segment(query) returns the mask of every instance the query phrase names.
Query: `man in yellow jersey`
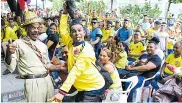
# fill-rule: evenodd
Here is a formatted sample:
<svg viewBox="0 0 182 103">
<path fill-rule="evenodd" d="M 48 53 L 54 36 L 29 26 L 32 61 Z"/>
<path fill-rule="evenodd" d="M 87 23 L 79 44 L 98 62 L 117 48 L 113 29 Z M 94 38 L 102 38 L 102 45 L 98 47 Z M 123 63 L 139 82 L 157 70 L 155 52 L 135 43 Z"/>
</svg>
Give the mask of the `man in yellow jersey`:
<svg viewBox="0 0 182 103">
<path fill-rule="evenodd" d="M 102 32 L 103 36 L 101 40 L 102 43 L 106 43 L 107 44 L 111 43 L 111 41 L 114 35 L 114 33 L 112 29 L 112 21 L 108 20 L 107 23 L 106 28 L 102 29 Z"/>
<path fill-rule="evenodd" d="M 162 76 L 167 77 L 169 77 L 165 79 L 168 79 L 172 77 L 173 73 L 171 70 L 170 72 L 170 70 L 167 66 L 174 66 L 175 68 L 178 67 L 182 67 L 182 58 L 181 54 L 182 46 L 180 43 L 181 42 L 177 42 L 176 44 L 175 42 L 174 49 L 174 53 L 173 53 L 169 55 L 168 56 L 166 60 L 166 68 L 165 67 L 163 72 L 162 70 Z M 169 76 L 170 74 L 171 76 Z"/>
<path fill-rule="evenodd" d="M 48 101 L 62 101 L 63 97 L 68 93 L 72 85 L 78 90 L 78 95 L 77 93 L 75 102 L 101 102 L 102 100 L 100 96 L 102 95 L 104 91 L 104 87 L 105 83 L 104 79 L 97 69 L 92 63 L 95 63 L 96 59 L 95 57 L 95 53 L 92 46 L 87 42 L 84 40 L 85 32 L 82 25 L 79 22 L 73 21 L 73 24 L 71 26 L 71 32 L 70 36 L 68 30 L 67 32 L 67 27 L 64 26 L 67 25 L 68 15 L 69 14 L 62 14 L 60 21 L 60 34 L 64 43 L 68 48 L 69 52 L 68 57 L 68 70 L 69 74 L 68 74 L 67 78 L 63 84 L 60 88 L 58 93 Z M 66 1 L 69 2 L 71 1 Z"/>
<path fill-rule="evenodd" d="M 128 57 L 129 55 L 128 62 L 129 60 L 129 65 L 133 63 L 131 62 L 133 62 L 138 59 L 145 50 L 145 46 L 144 45 L 140 40 L 141 37 L 139 32 L 135 32 L 134 37 L 134 41 L 130 43 L 132 44 L 129 45 L 129 52 Z"/>
<path fill-rule="evenodd" d="M 17 29 L 17 34 L 18 38 L 27 36 L 27 33 L 24 27 L 22 27 L 23 25 L 23 23 L 20 16 L 16 16 L 15 19 L 15 26 L 16 24 L 18 31 Z"/>
<path fill-rule="evenodd" d="M 14 30 L 15 34 L 18 28 L 15 24 L 14 19 L 13 18 L 9 18 L 9 26 Z"/>
</svg>

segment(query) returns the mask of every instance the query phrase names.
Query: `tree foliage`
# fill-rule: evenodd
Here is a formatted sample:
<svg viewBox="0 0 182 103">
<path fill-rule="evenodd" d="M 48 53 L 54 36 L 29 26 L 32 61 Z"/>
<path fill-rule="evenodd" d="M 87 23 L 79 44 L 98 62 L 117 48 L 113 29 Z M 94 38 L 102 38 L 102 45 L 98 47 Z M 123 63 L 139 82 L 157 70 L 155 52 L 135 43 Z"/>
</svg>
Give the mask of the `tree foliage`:
<svg viewBox="0 0 182 103">
<path fill-rule="evenodd" d="M 143 17 L 144 14 L 149 15 L 147 16 L 155 18 L 159 17 L 160 13 L 161 15 L 161 11 L 157 6 L 156 4 L 155 7 L 153 7 L 149 4 L 147 2 L 144 6 L 138 5 L 132 5 L 130 4 L 126 6 L 120 8 L 120 14 L 121 14 L 123 18 L 125 18 L 129 17 L 132 21 L 134 24 L 135 25 L 137 24 L 139 20 Z"/>
<path fill-rule="evenodd" d="M 88 8 L 88 3 L 90 3 L 90 10 L 94 10 L 92 9 L 98 10 L 100 7 L 102 12 L 103 11 L 104 11 L 106 7 L 106 5 L 103 0 L 99 1 L 92 1 L 92 0 L 88 2 L 87 0 L 76 0 L 77 9 L 78 9 L 84 12 L 87 12 Z M 51 8 L 52 11 L 57 11 L 61 9 L 62 7 L 63 9 L 63 2 L 66 0 L 52 0 L 53 4 Z M 99 5 L 99 3 L 100 1 L 101 3 L 100 4 L 102 5 Z"/>
<path fill-rule="evenodd" d="M 88 3 L 90 3 L 90 10 L 98 10 L 100 7 L 101 11 L 104 11 L 106 7 L 106 5 L 104 1 L 103 0 L 99 1 L 100 0 L 96 1 L 89 1 L 89 2 L 85 0 L 83 0 L 77 3 L 77 9 L 78 9 L 84 12 L 87 12 L 88 8 Z"/>
<path fill-rule="evenodd" d="M 180 13 L 178 16 L 179 19 L 182 20 L 182 10 L 181 8 Z"/>
<path fill-rule="evenodd" d="M 53 11 L 58 11 L 63 8 L 63 2 L 66 0 L 52 0 L 53 3 L 51 9 Z"/>
<path fill-rule="evenodd" d="M 168 0 L 168 4 L 169 2 L 167 9 L 166 15 L 165 17 L 166 19 L 169 14 L 171 3 L 182 3 L 182 0 Z M 167 24 L 169 20 L 168 18 L 167 22 Z"/>
<path fill-rule="evenodd" d="M 182 3 L 182 0 L 169 0 L 169 2 L 174 3 Z"/>
</svg>

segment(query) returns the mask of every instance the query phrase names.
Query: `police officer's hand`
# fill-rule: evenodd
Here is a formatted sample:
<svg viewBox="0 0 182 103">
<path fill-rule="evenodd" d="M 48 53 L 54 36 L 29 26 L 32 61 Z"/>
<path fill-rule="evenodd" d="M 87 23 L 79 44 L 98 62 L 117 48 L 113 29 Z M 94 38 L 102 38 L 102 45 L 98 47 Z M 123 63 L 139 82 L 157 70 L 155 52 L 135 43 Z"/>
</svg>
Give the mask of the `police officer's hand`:
<svg viewBox="0 0 182 103">
<path fill-rule="evenodd" d="M 7 49 L 7 54 L 14 54 L 16 50 L 16 46 L 12 43 L 12 39 L 10 38 L 8 42 Z"/>
</svg>

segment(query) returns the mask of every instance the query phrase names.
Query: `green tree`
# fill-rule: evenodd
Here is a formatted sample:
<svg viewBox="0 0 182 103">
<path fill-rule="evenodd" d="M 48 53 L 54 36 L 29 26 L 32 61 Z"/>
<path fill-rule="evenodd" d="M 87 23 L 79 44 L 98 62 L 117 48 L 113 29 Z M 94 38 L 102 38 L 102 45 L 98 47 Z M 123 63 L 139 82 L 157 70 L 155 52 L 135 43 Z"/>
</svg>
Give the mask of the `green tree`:
<svg viewBox="0 0 182 103">
<path fill-rule="evenodd" d="M 106 5 L 103 0 L 99 1 L 89 1 L 89 2 L 85 0 L 80 0 L 80 2 L 77 2 L 77 9 L 81 10 L 81 11 L 86 13 L 88 10 L 88 3 L 90 3 L 89 7 L 90 5 L 89 9 L 92 10 L 97 10 L 101 9 L 102 13 L 105 9 L 106 7 Z"/>
<path fill-rule="evenodd" d="M 131 5 L 131 4 L 120 8 L 120 14 L 122 14 L 122 17 L 126 18 L 129 17 L 132 21 L 134 24 L 135 25 L 137 25 L 138 21 L 142 18 L 144 14 L 146 14 L 151 17 L 156 18 L 161 14 L 161 10 L 157 7 L 157 5 L 154 7 L 153 8 L 150 4 L 146 3 L 144 6 L 138 5 Z"/>
<path fill-rule="evenodd" d="M 66 0 L 52 0 L 53 4 L 51 8 L 51 11 L 58 11 L 63 8 L 63 2 Z"/>
<path fill-rule="evenodd" d="M 168 18 L 168 17 L 170 9 L 171 4 L 174 3 L 182 3 L 182 0 L 168 0 L 168 4 L 169 2 L 167 9 L 166 16 L 164 17 L 169 19 L 166 21 L 168 22 L 170 18 Z"/>
<path fill-rule="evenodd" d="M 179 19 L 182 20 L 182 10 L 181 8 L 180 13 L 178 16 Z"/>
<path fill-rule="evenodd" d="M 106 7 L 106 5 L 103 0 L 99 1 L 91 1 L 93 0 L 89 1 L 90 3 L 90 10 L 94 10 L 92 9 L 98 10 L 100 7 L 101 11 L 105 11 L 104 10 Z M 88 9 L 88 1 L 86 0 L 74 0 L 76 1 L 77 9 L 81 10 L 81 11 L 86 13 Z M 52 11 L 57 11 L 61 9 L 62 7 L 63 9 L 63 2 L 66 0 L 51 0 L 49 1 L 53 2 L 53 4 L 51 8 Z M 101 3 L 100 4 L 102 5 L 99 5 L 99 3 L 100 1 Z"/>
</svg>

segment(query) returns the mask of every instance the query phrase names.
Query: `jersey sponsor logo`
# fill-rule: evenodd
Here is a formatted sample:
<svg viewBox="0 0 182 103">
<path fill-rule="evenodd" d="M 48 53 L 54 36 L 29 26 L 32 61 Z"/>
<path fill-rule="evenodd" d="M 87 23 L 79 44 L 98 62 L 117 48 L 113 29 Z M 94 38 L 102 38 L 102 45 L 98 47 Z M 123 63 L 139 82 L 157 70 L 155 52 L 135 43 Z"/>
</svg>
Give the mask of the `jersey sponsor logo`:
<svg viewBox="0 0 182 103">
<path fill-rule="evenodd" d="M 75 48 L 73 52 L 75 54 L 73 55 L 78 55 L 79 53 L 79 49 L 77 48 Z"/>
<path fill-rule="evenodd" d="M 179 67 L 180 65 L 178 61 L 176 61 L 175 64 L 176 67 Z"/>
</svg>

